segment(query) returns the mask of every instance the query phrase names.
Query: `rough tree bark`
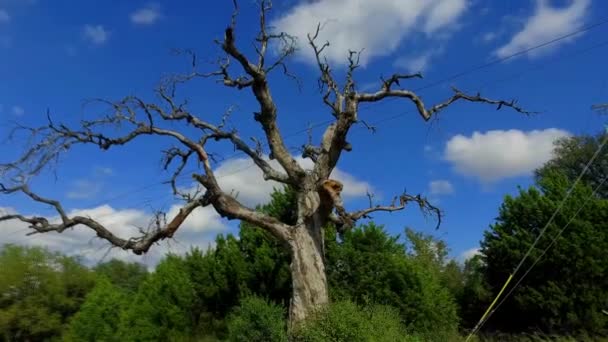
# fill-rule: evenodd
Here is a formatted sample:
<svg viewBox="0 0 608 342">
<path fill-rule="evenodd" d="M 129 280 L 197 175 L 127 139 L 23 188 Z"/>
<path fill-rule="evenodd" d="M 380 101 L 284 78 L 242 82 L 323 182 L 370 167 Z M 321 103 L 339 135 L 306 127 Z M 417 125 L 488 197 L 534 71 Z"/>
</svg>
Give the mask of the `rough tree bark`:
<svg viewBox="0 0 608 342">
<path fill-rule="evenodd" d="M 75 128 L 53 121 L 49 113 L 46 125 L 36 127 L 18 126 L 16 132 L 25 131 L 31 134 L 30 144 L 16 161 L 0 164 L 0 194 L 20 193 L 41 204 L 50 205 L 57 212 L 58 220 L 14 214 L 0 216 L 0 221 L 19 220 L 28 224 L 32 234 L 51 232 L 61 233 L 70 228 L 89 229 L 113 246 L 139 254 L 146 253 L 155 242 L 172 238 L 189 214 L 197 208 L 211 206 L 223 217 L 245 221 L 268 231 L 288 248 L 292 257 L 293 295 L 290 310 L 291 322 L 301 322 L 315 309 L 329 302 L 324 259 L 324 227 L 331 222 L 340 232 L 351 228 L 356 221 L 378 211 L 392 212 L 402 210 L 409 203 L 414 203 L 423 210 L 435 214 L 441 223 L 441 212 L 419 195 L 400 194 L 388 205 L 376 205 L 370 201 L 370 208 L 348 213 L 341 200 L 342 184 L 329 178 L 344 151 L 353 150 L 346 138 L 352 126 L 361 123 L 358 117 L 358 104 L 379 102 L 388 98 L 400 98 L 412 102 L 425 122 L 456 101 L 480 102 L 513 109 L 521 113 L 529 114 L 512 101 L 492 100 L 478 95 L 468 95 L 454 88 L 454 94 L 445 101 L 427 108 L 418 94 L 401 88 L 400 81 L 423 77 L 419 74 L 408 75 L 394 74 L 391 78 L 381 80 L 377 91 L 369 93 L 358 92 L 354 75 L 358 65 L 359 53 L 350 51 L 346 76 L 342 86 L 335 80 L 332 70 L 323 57 L 323 51 L 330 43 L 317 44 L 320 27 L 308 37 L 308 43 L 315 53 L 323 102 L 335 119 L 326 129 L 318 145 L 310 141 L 302 147 L 302 156 L 315 162 L 312 170 L 304 170 L 287 148 L 277 124 L 278 109 L 273 99 L 267 75 L 277 69 L 290 77 L 285 61 L 295 50 L 295 40 L 286 33 L 268 32 L 266 16 L 271 7 L 270 1 L 260 1 L 260 27 L 256 42 L 256 57 L 246 56 L 237 46 L 235 34 L 237 11 L 236 1 L 231 23 L 226 29 L 223 40 L 216 41 L 225 55 L 218 61 L 219 70 L 207 73 L 199 72 L 195 53 L 185 51 L 191 57 L 192 71 L 186 74 L 173 75 L 162 82 L 156 90 L 160 103 L 149 103 L 138 97 L 129 96 L 117 101 L 98 100 L 110 109 L 110 113 L 90 121 L 83 121 Z M 59 201 L 38 195 L 29 188 L 28 181 L 37 175 L 61 154 L 77 145 L 93 145 L 104 151 L 125 145 L 142 136 L 150 135 L 172 140 L 177 145 L 163 152 L 166 170 L 177 163 L 169 183 L 175 195 L 185 202 L 177 216 L 167 222 L 162 214 L 157 215 L 147 230 L 137 237 L 120 237 L 92 217 L 70 216 Z M 206 146 L 211 142 L 223 140 L 232 143 L 236 149 L 247 155 L 262 172 L 265 180 L 272 180 L 292 187 L 297 193 L 298 211 L 296 224 L 290 225 L 246 207 L 218 184 Z M 175 92 L 179 85 L 198 78 L 216 78 L 226 87 L 251 91 L 259 106 L 253 117 L 262 128 L 270 152 L 268 158 L 264 157 L 261 141 L 252 138 L 256 145 L 251 146 L 232 129 L 225 128 L 229 112 L 223 114 L 220 124 L 213 124 L 188 110 L 187 101 L 179 102 Z M 190 175 L 205 190 L 201 193 L 182 192 L 176 183 L 187 165 L 193 162 L 201 167 Z M 272 63 L 268 63 L 266 53 L 269 44 L 275 40 L 284 47 Z M 194 139 L 188 134 L 174 129 L 177 124 L 198 129 L 200 137 Z M 109 136 L 107 128 L 117 126 L 133 128 L 123 135 Z M 242 70 L 242 74 L 234 78 L 231 61 Z M 267 159 L 274 159 L 280 164 L 281 170 L 273 168 Z"/>
</svg>

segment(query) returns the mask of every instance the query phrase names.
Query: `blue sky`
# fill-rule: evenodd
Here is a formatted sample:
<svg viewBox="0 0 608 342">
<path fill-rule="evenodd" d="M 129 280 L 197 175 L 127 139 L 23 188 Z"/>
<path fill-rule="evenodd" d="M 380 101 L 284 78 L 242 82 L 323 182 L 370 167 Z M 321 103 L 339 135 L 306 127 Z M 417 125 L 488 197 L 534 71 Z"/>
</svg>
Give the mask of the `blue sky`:
<svg viewBox="0 0 608 342">
<path fill-rule="evenodd" d="M 409 192 L 426 194 L 446 212 L 443 225 L 435 232 L 435 220 L 424 218 L 413 208 L 400 213 L 374 215 L 374 220 L 399 234 L 406 225 L 447 240 L 455 258 L 477 247 L 483 232 L 494 219 L 504 195 L 517 193 L 517 185 L 530 186 L 532 170 L 550 157 L 553 139 L 568 134 L 594 133 L 602 129 L 603 118 L 591 112 L 590 105 L 608 100 L 608 81 L 605 57 L 608 50 L 608 24 L 518 57 L 442 83 L 436 82 L 471 68 L 551 40 L 604 19 L 601 13 L 608 13 L 608 4 L 599 0 L 529 1 L 436 0 L 424 2 L 404 0 L 331 0 L 303 1 L 289 0 L 276 3 L 270 21 L 275 26 L 299 37 L 312 30 L 318 21 L 327 21 L 321 36 L 332 43 L 326 56 L 338 73 L 344 69 L 346 50 L 364 48 L 361 68 L 356 75 L 359 92 L 376 90 L 380 75 L 422 71 L 425 79 L 402 82 L 410 90 L 436 84 L 418 92 L 429 105 L 451 96 L 450 86 L 496 98 L 517 99 L 526 109 L 542 112 L 532 117 L 477 104 L 456 104 L 425 124 L 408 101 L 392 100 L 361 107 L 360 118 L 378 126 L 374 135 L 361 126 L 353 129 L 349 137 L 354 151 L 343 155 L 337 176 L 344 181 L 348 208 L 357 209 L 367 205 L 366 190 L 372 190 L 381 204 L 406 188 Z M 83 100 L 93 98 L 117 99 L 130 94 L 153 100 L 153 89 L 163 74 L 188 70 L 188 60 L 170 54 L 171 48 L 193 48 L 198 54 L 203 69 L 213 70 L 211 62 L 221 55 L 213 40 L 221 37 L 231 15 L 231 1 L 212 8 L 201 2 L 0 0 L 0 136 L 7 136 L 12 120 L 31 125 L 41 124 L 48 107 L 55 120 L 73 124 L 99 113 L 96 107 L 82 107 Z M 171 146 L 166 140 L 143 139 L 127 147 L 103 153 L 91 147 L 75 149 L 63 157 L 54 174 L 47 172 L 31 183 L 36 192 L 62 200 L 69 209 L 96 217 L 126 236 L 134 225 L 144 225 L 152 210 L 163 209 L 174 214 L 178 204 L 162 181 L 170 176 L 160 168 L 161 149 Z M 271 77 L 273 95 L 279 108 L 279 123 L 289 148 L 297 148 L 306 141 L 305 127 L 331 119 L 316 90 L 317 71 L 311 63 L 309 49 L 305 44 L 289 63 L 290 71 L 298 76 L 304 87 L 278 74 Z M 227 89 L 209 80 L 193 82 L 178 93 L 189 100 L 191 111 L 215 121 L 231 106 L 235 107 L 230 121 L 244 137 L 263 135 L 251 116 L 256 107 L 250 92 Z M 272 185 L 262 183 L 242 155 L 234 155 L 229 145 L 220 145 L 212 149 L 226 158 L 216 166 L 225 186 L 241 189 L 240 198 L 250 206 L 265 199 Z M 0 241 L 44 245 L 70 253 L 80 253 L 93 259 L 105 251 L 87 232 L 68 232 L 62 235 L 25 237 L 23 225 L 2 223 L 3 234 Z M 142 261 L 153 262 L 164 251 L 182 252 L 190 244 L 207 245 L 218 232 L 234 231 L 234 223 L 220 220 L 209 209 L 197 213 L 177 236 L 178 241 L 160 246 Z M 237 40 L 246 52 L 252 53 L 251 42 L 258 26 L 254 1 L 242 1 L 237 27 Z M 19 196 L 0 197 L 0 209 L 28 213 L 49 213 L 45 207 L 35 206 Z M 0 146 L 1 162 L 15 158 L 24 141 L 16 139 Z M 318 139 L 322 131 L 317 127 L 313 136 Z"/>
</svg>

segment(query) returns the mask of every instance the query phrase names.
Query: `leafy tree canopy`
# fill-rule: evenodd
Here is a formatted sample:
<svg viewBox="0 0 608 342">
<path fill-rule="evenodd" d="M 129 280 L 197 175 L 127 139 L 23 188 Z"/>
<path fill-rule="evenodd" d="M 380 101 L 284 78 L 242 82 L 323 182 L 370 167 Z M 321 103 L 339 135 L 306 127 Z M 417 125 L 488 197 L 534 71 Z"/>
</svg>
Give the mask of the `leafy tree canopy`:
<svg viewBox="0 0 608 342">
<path fill-rule="evenodd" d="M 521 275 L 551 242 L 556 237 L 556 242 L 521 283 L 511 298 L 502 305 L 487 325 L 509 331 L 522 331 L 540 329 L 545 332 L 558 333 L 584 331 L 590 333 L 608 333 L 608 316 L 601 312 L 608 306 L 608 285 L 606 255 L 608 248 L 608 200 L 593 196 L 591 188 L 582 183 L 574 188 L 570 196 L 522 268 Z M 559 205 L 571 185 L 570 177 L 546 167 L 538 176 L 537 188 L 521 189 L 517 197 L 506 196 L 497 220 L 485 234 L 482 242 L 483 272 L 491 290 L 495 294 L 524 255 Z M 562 234 L 558 236 L 559 232 L 578 211 L 576 216 Z"/>
</svg>

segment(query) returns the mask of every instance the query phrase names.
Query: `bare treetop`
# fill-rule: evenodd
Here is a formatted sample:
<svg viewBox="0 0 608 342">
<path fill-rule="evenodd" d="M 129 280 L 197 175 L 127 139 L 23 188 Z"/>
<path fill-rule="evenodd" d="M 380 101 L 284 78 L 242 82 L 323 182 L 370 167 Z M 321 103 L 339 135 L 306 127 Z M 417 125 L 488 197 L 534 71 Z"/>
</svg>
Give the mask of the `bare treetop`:
<svg viewBox="0 0 608 342">
<path fill-rule="evenodd" d="M 317 41 L 321 25 L 308 36 L 308 45 L 314 51 L 322 99 L 334 121 L 326 127 L 320 142 L 309 141 L 303 148 L 303 157 L 313 161 L 313 170 L 305 170 L 287 148 L 277 123 L 279 110 L 272 96 L 268 75 L 276 70 L 291 78 L 287 64 L 288 60 L 296 51 L 295 39 L 285 32 L 274 33 L 267 25 L 266 18 L 272 7 L 270 1 L 260 1 L 259 30 L 254 43 L 255 56 L 247 56 L 239 47 L 248 42 L 239 42 L 236 33 L 238 10 L 236 3 L 230 24 L 225 30 L 223 39 L 216 41 L 223 55 L 214 71 L 200 71 L 195 52 L 185 51 L 191 59 L 191 72 L 166 77 L 155 90 L 159 101 L 149 102 L 137 96 L 128 96 L 117 101 L 95 100 L 109 109 L 108 114 L 82 122 L 75 128 L 56 121 L 48 114 L 46 123 L 39 127 L 18 127 L 31 133 L 31 140 L 21 157 L 14 161 L 0 164 L 0 175 L 11 184 L 0 184 L 0 194 L 22 193 L 35 202 L 52 206 L 59 218 L 55 221 L 40 217 L 28 217 L 18 214 L 1 216 L 0 221 L 17 220 L 27 223 L 34 233 L 61 232 L 77 226 L 86 227 L 114 246 L 140 254 L 147 252 L 154 243 L 172 237 L 188 216 L 197 208 L 211 206 L 224 218 L 246 221 L 271 233 L 291 251 L 294 288 L 292 314 L 299 320 L 310 307 L 328 301 L 323 262 L 323 228 L 331 222 L 342 231 L 350 228 L 359 220 L 375 212 L 389 212 L 402 210 L 411 202 L 441 219 L 441 211 L 419 195 L 399 194 L 390 204 L 380 205 L 370 202 L 370 207 L 348 213 L 341 198 L 342 184 L 329 178 L 343 152 L 354 149 L 346 139 L 352 126 L 362 122 L 358 116 L 360 104 L 380 102 L 389 98 L 403 99 L 405 103 L 412 103 L 422 119 L 427 121 L 457 101 L 484 103 L 500 108 L 508 107 L 520 113 L 530 114 L 513 101 L 495 100 L 476 94 L 471 95 L 455 88 L 446 100 L 428 107 L 418 94 L 405 88 L 405 83 L 420 78 L 421 74 L 394 74 L 389 78 L 381 79 L 375 92 L 360 92 L 357 88 L 356 75 L 361 51 L 349 51 L 345 80 L 340 84 L 322 53 L 330 43 Z M 158 215 L 150 228 L 138 237 L 118 237 L 94 218 L 78 216 L 70 217 L 58 201 L 37 195 L 28 185 L 29 178 L 37 175 L 54 160 L 77 145 L 87 145 L 108 151 L 128 144 L 143 136 L 154 136 L 174 143 L 173 147 L 161 152 L 164 156 L 164 168 L 174 170 L 169 182 L 175 195 L 185 202 L 178 214 L 168 222 Z M 296 191 L 298 204 L 297 224 L 289 225 L 245 206 L 218 184 L 208 147 L 217 141 L 228 141 L 239 151 L 245 154 L 261 171 L 265 180 L 272 180 L 290 187 Z M 251 91 L 259 107 L 252 115 L 264 132 L 264 139 L 270 150 L 268 158 L 277 161 L 281 168 L 274 168 L 263 154 L 260 140 L 242 138 L 236 130 L 227 128 L 226 124 L 230 111 L 218 114 L 218 123 L 208 121 L 209 113 L 195 113 L 190 110 L 186 101 L 179 102 L 176 97 L 177 88 L 194 79 L 212 79 L 229 88 Z M 183 193 L 175 183 L 191 160 L 200 167 L 189 176 L 205 190 L 197 194 Z M 197 137 L 175 129 L 168 123 L 181 123 L 198 131 Z M 275 57 L 268 56 L 268 47 L 275 43 L 282 47 Z M 320 278 L 319 282 L 309 281 L 314 273 Z"/>
</svg>

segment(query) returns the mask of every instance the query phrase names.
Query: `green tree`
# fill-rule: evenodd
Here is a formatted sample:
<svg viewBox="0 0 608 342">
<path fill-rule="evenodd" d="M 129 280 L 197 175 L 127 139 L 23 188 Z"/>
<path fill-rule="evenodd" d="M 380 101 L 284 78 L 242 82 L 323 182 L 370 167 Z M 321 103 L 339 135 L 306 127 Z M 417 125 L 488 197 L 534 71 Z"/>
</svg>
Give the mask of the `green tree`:
<svg viewBox="0 0 608 342">
<path fill-rule="evenodd" d="M 455 334 L 458 324 L 457 309 L 455 299 L 442 282 L 442 273 L 444 266 L 445 251 L 441 242 L 410 230 L 406 230 L 406 243 L 400 243 L 398 236 L 393 237 L 384 231 L 383 227 L 369 223 L 344 234 L 342 242 L 328 245 L 328 274 L 331 294 L 336 299 L 352 300 L 357 303 L 365 305 L 380 304 L 391 306 L 398 309 L 404 322 L 409 330 L 425 335 L 432 336 L 439 341 Z"/>
<path fill-rule="evenodd" d="M 129 292 L 136 292 L 140 284 L 146 277 L 148 273 L 146 266 L 139 263 L 130 263 L 115 259 L 96 265 L 94 268 L 95 273 L 101 276 L 105 276 L 113 285 L 120 287 L 120 288 Z"/>
<path fill-rule="evenodd" d="M 243 297 L 239 306 L 235 308 L 227 318 L 228 334 L 228 341 L 237 342 L 288 342 L 287 330 L 284 307 L 255 296 Z"/>
<path fill-rule="evenodd" d="M 462 275 L 464 283 L 462 290 L 457 298 L 459 305 L 459 315 L 461 319 L 462 326 L 469 329 L 473 328 L 482 315 L 486 308 L 492 299 L 490 290 L 485 278 L 484 271 L 484 264 L 481 255 L 478 254 L 465 261 Z"/>
<path fill-rule="evenodd" d="M 102 341 L 108 342 L 115 341 L 121 341 L 118 335 L 118 331 L 121 313 L 126 307 L 129 292 L 123 288 L 113 285 L 111 281 L 103 276 L 99 276 L 97 280 L 96 284 L 92 291 L 88 294 L 85 301 L 79 310 L 71 320 L 66 340 L 69 341 L 91 341 L 89 342 Z"/>
<path fill-rule="evenodd" d="M 585 166 L 592 158 L 604 140 L 608 138 L 608 134 L 604 131 L 595 135 L 581 135 L 562 138 L 556 142 L 555 157 L 553 158 L 542 167 L 535 171 L 536 180 L 539 181 L 545 176 L 549 176 L 550 173 L 556 171 L 564 174 L 572 184 L 583 170 Z M 582 182 L 593 188 L 597 187 L 608 174 L 608 146 L 600 150 L 598 155 L 582 178 Z M 604 199 L 608 199 L 608 187 L 600 187 L 597 194 Z"/>
<path fill-rule="evenodd" d="M 245 297 L 254 295 L 266 298 L 277 304 L 288 306 L 291 293 L 291 280 L 289 268 L 289 256 L 274 237 L 263 230 L 242 221 L 237 239 L 231 233 L 226 236 L 218 235 L 213 249 L 204 252 L 196 248 L 187 253 L 184 260 L 195 294 L 193 309 L 194 324 L 201 334 L 213 334 L 223 338 L 226 333 L 224 318 Z M 255 208 L 287 223 L 294 221 L 295 198 L 292 190 L 286 189 L 281 191 L 277 190 L 272 193 L 270 203 Z"/>
<path fill-rule="evenodd" d="M 550 333 L 587 332 L 593 334 L 608 333 L 608 317 L 600 311 L 608 306 L 608 264 L 605 259 L 608 248 L 608 200 L 592 196 L 591 188 L 579 183 L 573 190 L 569 199 L 563 206 L 522 268 L 521 275 L 551 242 L 554 237 L 557 243 L 547 252 L 505 303 L 496 312 L 487 325 L 507 331 L 523 331 L 537 329 Z M 539 175 L 537 186 L 525 190 L 521 189 L 516 197 L 507 196 L 501 206 L 497 220 L 484 235 L 481 251 L 485 278 L 493 294 L 497 292 L 531 245 L 565 196 L 571 184 L 569 177 L 554 171 L 547 171 Z M 559 238 L 558 233 L 582 206 L 582 209 Z"/>
<path fill-rule="evenodd" d="M 94 275 L 76 259 L 64 256 L 58 253 L 52 253 L 43 248 L 6 245 L 0 251 L 0 307 L 0 339 L 12 341 L 45 341 L 60 336 L 67 324 L 68 319 L 79 309 L 86 295 L 94 285 Z"/>
<path fill-rule="evenodd" d="M 173 255 L 168 255 L 159 264 L 154 272 L 146 278 L 120 318 L 120 335 L 123 341 L 178 341 L 184 339 L 193 334 L 194 319 L 192 307 L 195 298 L 193 285 L 189 277 L 185 264 L 181 258 Z"/>
</svg>

